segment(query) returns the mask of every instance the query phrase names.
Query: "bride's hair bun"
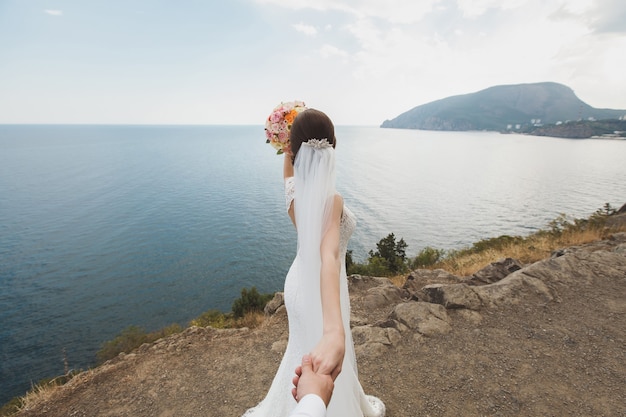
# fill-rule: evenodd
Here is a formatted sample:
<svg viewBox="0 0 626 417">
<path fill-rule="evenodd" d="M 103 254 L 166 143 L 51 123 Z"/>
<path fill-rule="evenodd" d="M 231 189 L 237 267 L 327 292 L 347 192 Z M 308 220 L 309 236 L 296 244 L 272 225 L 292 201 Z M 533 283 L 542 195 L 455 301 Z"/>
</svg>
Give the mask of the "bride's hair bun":
<svg viewBox="0 0 626 417">
<path fill-rule="evenodd" d="M 303 143 L 315 140 L 320 140 L 325 139 L 328 144 L 334 148 L 336 145 L 336 140 L 334 126 L 329 117 L 324 113 L 315 109 L 308 109 L 298 114 L 291 127 L 290 138 L 292 155 L 296 155 Z"/>
</svg>

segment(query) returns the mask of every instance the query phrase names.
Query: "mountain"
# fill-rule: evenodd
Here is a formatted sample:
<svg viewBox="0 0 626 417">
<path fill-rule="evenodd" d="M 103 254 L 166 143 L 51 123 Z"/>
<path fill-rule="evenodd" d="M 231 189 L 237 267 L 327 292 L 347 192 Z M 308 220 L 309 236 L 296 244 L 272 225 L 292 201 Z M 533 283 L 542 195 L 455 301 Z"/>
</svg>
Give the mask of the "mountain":
<svg viewBox="0 0 626 417">
<path fill-rule="evenodd" d="M 571 88 L 561 84 L 550 82 L 495 86 L 474 93 L 450 97 L 418 106 L 392 119 L 382 123 L 382 128 L 396 128 L 455 131 L 482 130 L 502 131 L 518 129 L 532 125 L 551 124 L 573 120 L 592 119 L 616 119 L 626 115 L 626 110 L 598 109 L 592 107 L 578 98 Z"/>
</svg>

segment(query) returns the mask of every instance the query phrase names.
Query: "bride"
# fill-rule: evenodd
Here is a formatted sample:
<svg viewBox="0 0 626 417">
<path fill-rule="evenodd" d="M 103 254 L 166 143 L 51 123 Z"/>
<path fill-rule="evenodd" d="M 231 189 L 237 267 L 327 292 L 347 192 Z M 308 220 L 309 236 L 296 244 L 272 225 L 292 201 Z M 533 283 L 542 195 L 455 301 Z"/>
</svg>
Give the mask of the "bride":
<svg viewBox="0 0 626 417">
<path fill-rule="evenodd" d="M 355 218 L 335 189 L 335 149 L 336 142 L 333 123 L 322 111 L 307 109 L 298 114 L 293 123 L 290 133 L 291 152 L 285 152 L 284 170 L 286 206 L 289 215 L 297 230 L 297 255 L 285 279 L 284 295 L 289 325 L 289 340 L 284 356 L 267 395 L 257 406 L 246 411 L 243 417 L 287 417 L 296 404 L 291 392 L 293 374 L 304 354 L 310 353 L 314 371 L 318 373 L 330 374 L 335 381 L 335 388 L 327 410 L 327 417 L 351 417 L 355 416 L 382 417 L 385 413 L 384 404 L 376 397 L 365 395 L 359 382 L 355 355 L 349 323 L 350 309 L 345 264 L 345 257 L 348 241 L 356 225 Z"/>
</svg>

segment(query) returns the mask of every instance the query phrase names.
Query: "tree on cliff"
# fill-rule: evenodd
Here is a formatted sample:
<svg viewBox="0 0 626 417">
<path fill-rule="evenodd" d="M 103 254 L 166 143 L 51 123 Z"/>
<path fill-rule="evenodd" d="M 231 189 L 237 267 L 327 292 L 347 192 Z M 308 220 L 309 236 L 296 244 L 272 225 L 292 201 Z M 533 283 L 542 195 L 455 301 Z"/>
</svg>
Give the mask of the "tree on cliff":
<svg viewBox="0 0 626 417">
<path fill-rule="evenodd" d="M 397 243 L 394 233 L 390 233 L 388 236 L 380 240 L 377 244 L 377 249 L 375 252 L 370 249 L 368 260 L 370 264 L 382 264 L 387 270 L 393 274 L 397 274 L 406 271 L 407 267 L 406 262 L 406 248 L 408 246 L 402 237 Z"/>
</svg>

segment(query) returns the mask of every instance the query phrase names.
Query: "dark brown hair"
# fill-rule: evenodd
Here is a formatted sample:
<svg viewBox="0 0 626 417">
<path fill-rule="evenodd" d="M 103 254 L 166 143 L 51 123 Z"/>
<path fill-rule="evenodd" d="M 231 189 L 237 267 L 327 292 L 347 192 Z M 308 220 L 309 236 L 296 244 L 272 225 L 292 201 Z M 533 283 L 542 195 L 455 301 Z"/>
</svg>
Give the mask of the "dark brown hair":
<svg viewBox="0 0 626 417">
<path fill-rule="evenodd" d="M 307 109 L 299 114 L 295 119 L 290 130 L 290 142 L 293 160 L 298 152 L 303 142 L 306 142 L 310 139 L 327 139 L 330 144 L 334 147 L 336 146 L 336 141 L 333 123 L 325 113 L 315 109 Z"/>
</svg>

